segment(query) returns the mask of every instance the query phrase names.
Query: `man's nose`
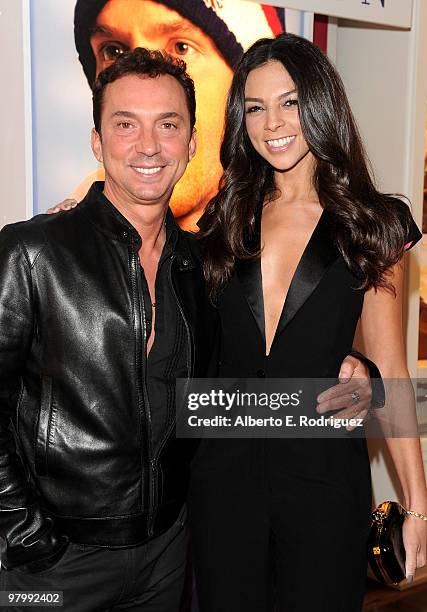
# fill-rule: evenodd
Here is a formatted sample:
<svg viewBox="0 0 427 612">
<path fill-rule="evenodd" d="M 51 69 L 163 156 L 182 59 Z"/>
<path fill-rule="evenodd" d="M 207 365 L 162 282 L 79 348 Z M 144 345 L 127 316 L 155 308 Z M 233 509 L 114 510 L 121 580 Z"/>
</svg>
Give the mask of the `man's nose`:
<svg viewBox="0 0 427 612">
<path fill-rule="evenodd" d="M 147 156 L 147 157 L 151 157 L 159 153 L 161 149 L 159 139 L 157 138 L 155 130 L 151 129 L 141 129 L 138 139 L 135 144 L 135 146 L 137 153 L 143 154 Z"/>
<path fill-rule="evenodd" d="M 161 49 L 163 41 L 159 40 L 152 34 L 148 33 L 143 29 L 137 27 L 131 32 L 129 32 L 130 36 L 129 44 L 132 51 L 138 47 L 142 47 L 149 50 L 154 50 Z"/>
</svg>

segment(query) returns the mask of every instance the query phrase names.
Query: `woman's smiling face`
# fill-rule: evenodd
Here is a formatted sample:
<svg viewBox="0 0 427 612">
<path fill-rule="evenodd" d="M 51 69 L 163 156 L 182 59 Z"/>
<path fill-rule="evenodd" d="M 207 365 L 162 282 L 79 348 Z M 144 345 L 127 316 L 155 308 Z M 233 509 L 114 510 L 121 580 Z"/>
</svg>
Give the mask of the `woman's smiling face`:
<svg viewBox="0 0 427 612">
<path fill-rule="evenodd" d="M 245 87 L 245 122 L 248 135 L 254 148 L 276 171 L 289 171 L 298 167 L 300 163 L 312 169 L 314 159 L 303 134 L 299 117 L 298 94 L 294 83 L 288 72 L 279 61 L 270 61 L 265 64 L 251 71 L 248 75 Z"/>
</svg>

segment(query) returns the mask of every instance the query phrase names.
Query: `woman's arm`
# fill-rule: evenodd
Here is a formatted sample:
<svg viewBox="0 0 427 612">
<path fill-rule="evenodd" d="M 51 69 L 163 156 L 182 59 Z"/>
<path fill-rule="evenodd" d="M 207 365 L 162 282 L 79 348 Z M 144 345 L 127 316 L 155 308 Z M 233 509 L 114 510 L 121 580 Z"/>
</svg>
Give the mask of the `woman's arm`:
<svg viewBox="0 0 427 612">
<path fill-rule="evenodd" d="M 393 390 L 399 386 L 399 380 L 409 379 L 409 374 L 407 369 L 402 326 L 402 304 L 404 267 L 403 260 L 390 270 L 390 280 L 395 287 L 396 295 L 382 289 L 377 290 L 371 289 L 365 295 L 361 319 L 361 329 L 367 356 L 376 363 L 384 380 L 397 381 L 387 386 Z M 419 438 L 411 434 L 412 437 L 386 437 L 386 442 L 395 466 L 403 491 L 405 508 L 427 514 L 427 490 Z M 416 517 L 408 516 L 405 521 L 404 530 L 404 540 L 407 558 L 406 567 L 406 576 L 413 576 L 416 568 L 426 564 L 426 555 L 427 523 Z M 406 423 L 415 417 L 415 400 L 412 391 L 408 394 L 408 388 L 412 389 L 409 384 L 403 394 L 406 400 L 402 403 L 402 393 L 399 401 L 393 406 L 393 397 L 386 397 L 386 413 L 392 414 L 395 409 L 400 410 Z"/>
</svg>

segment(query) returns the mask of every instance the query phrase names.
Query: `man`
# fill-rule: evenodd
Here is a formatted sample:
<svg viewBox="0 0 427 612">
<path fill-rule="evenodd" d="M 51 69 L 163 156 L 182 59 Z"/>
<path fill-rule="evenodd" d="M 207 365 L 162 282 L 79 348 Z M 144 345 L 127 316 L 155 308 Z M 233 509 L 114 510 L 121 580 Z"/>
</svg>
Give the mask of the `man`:
<svg viewBox="0 0 427 612">
<path fill-rule="evenodd" d="M 0 533 L 3 541 L 0 591 L 63 591 L 66 611 L 131 610 L 179 610 L 186 558 L 185 501 L 192 443 L 174 438 L 175 378 L 209 376 L 209 363 L 216 360 L 213 350 L 216 320 L 205 296 L 203 276 L 193 244 L 176 224 L 168 208 L 172 191 L 196 150 L 194 87 L 183 66 L 158 53 L 137 48 L 101 73 L 94 86 L 92 147 L 96 158 L 105 165 L 105 184 L 95 183 L 80 206 L 63 215 L 44 216 L 6 227 L 0 234 L 0 434 L 2 442 L 0 457 Z M 342 366 L 343 377 L 351 377 L 361 363 L 349 357 Z M 367 384 L 360 386 L 361 403 L 349 408 L 365 410 L 371 396 Z M 323 408 L 342 406 L 342 397 L 323 402 Z"/>
<path fill-rule="evenodd" d="M 167 207 L 174 187 L 196 150 L 194 87 L 183 66 L 159 53 L 139 49 L 102 73 L 94 87 L 94 124 L 92 146 L 96 158 L 105 164 L 105 184 L 94 184 L 79 207 L 64 215 L 42 216 L 4 228 L 0 235 L 0 403 L 0 480 L 2 555 L 1 590 L 64 590 L 64 609 L 79 612 L 101 610 L 179 610 L 186 559 L 185 500 L 192 447 L 190 442 L 174 439 L 175 377 L 204 376 L 211 356 L 214 325 L 205 296 L 203 276 L 192 244 L 175 222 Z"/>
<path fill-rule="evenodd" d="M 271 37 L 283 31 L 283 10 L 243 0 L 78 0 L 75 9 L 75 43 L 84 71 L 90 86 L 99 72 L 114 61 L 121 53 L 139 46 L 152 49 L 162 49 L 171 55 L 185 60 L 188 71 L 195 82 L 197 105 L 199 111 L 196 125 L 199 139 L 198 155 L 190 164 L 185 175 L 175 188 L 171 203 L 172 210 L 180 225 L 186 229 L 195 230 L 197 221 L 210 198 L 216 193 L 221 172 L 219 157 L 220 140 L 222 135 L 226 95 L 230 85 L 234 68 L 246 48 L 257 39 L 264 36 Z M 102 170 L 86 179 L 73 195 L 78 199 L 84 195 L 93 180 L 103 178 Z"/>
</svg>

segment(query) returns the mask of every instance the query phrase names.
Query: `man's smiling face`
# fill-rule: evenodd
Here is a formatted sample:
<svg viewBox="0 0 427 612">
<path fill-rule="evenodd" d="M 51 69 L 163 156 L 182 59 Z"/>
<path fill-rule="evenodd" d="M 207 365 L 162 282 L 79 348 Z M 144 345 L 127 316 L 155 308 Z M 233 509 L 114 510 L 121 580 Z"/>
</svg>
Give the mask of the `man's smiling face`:
<svg viewBox="0 0 427 612">
<path fill-rule="evenodd" d="M 144 47 L 150 49 L 163 49 L 171 55 L 185 60 L 188 72 L 195 82 L 197 107 L 198 152 L 183 178 L 175 188 L 171 202 L 175 216 L 182 217 L 194 213 L 197 219 L 208 200 L 216 193 L 221 170 L 219 159 L 219 149 L 223 126 L 226 95 L 232 78 L 232 71 L 219 52 L 212 40 L 197 27 L 176 12 L 152 0 L 109 0 L 97 17 L 96 24 L 91 39 L 91 44 L 96 60 L 97 74 L 111 63 L 124 51 L 138 47 Z"/>
<path fill-rule="evenodd" d="M 191 132 L 190 117 L 185 92 L 180 83 L 170 75 L 151 77 L 143 75 L 126 75 L 107 85 L 104 91 L 101 115 L 100 133 L 93 131 L 92 140 L 94 153 L 97 159 L 104 164 L 106 176 L 105 185 L 105 194 L 115 203 L 134 205 L 166 205 L 174 187 L 185 171 L 188 162 L 195 152 L 195 131 Z"/>
</svg>

